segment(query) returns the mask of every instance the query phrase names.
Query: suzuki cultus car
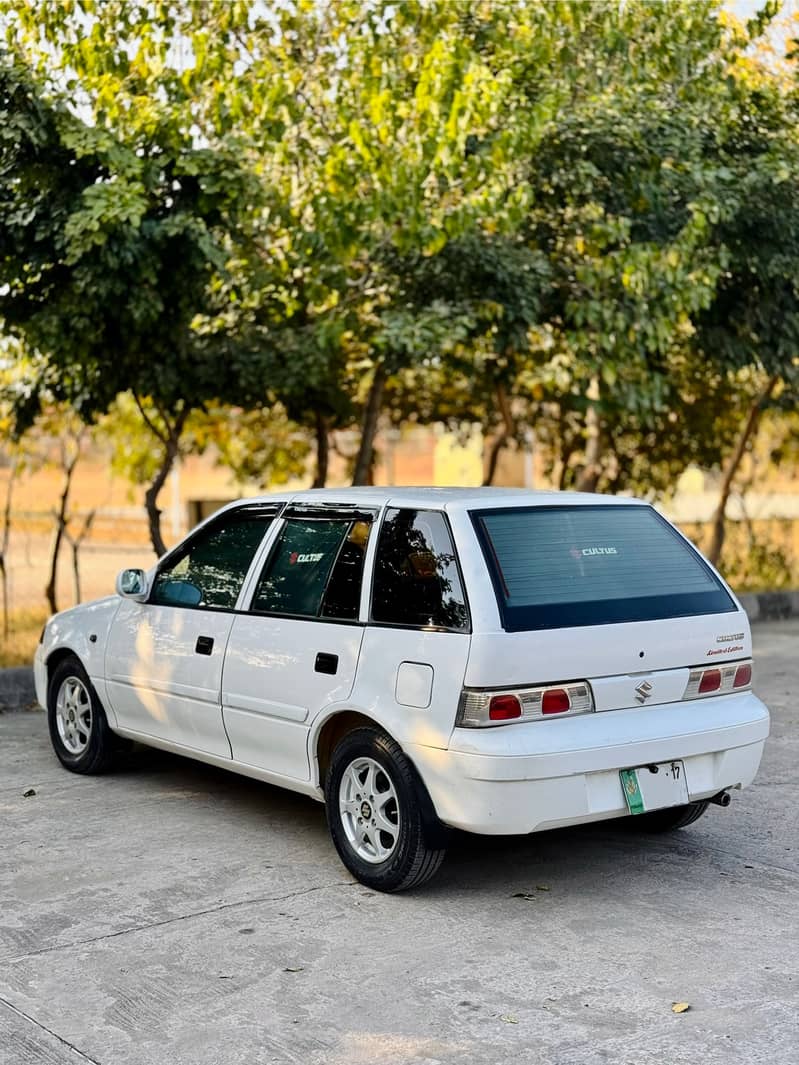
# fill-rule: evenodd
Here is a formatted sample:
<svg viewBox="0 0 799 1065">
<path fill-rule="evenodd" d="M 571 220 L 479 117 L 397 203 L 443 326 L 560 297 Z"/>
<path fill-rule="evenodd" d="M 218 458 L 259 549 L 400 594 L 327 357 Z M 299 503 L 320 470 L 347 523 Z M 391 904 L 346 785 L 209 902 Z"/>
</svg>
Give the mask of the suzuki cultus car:
<svg viewBox="0 0 799 1065">
<path fill-rule="evenodd" d="M 148 572 L 126 569 L 118 578 L 116 595 L 60 613 L 48 622 L 34 661 L 38 699 L 46 706 L 54 751 L 65 767 L 81 774 L 106 770 L 124 740 L 137 740 L 324 800 L 333 841 L 345 866 L 364 884 L 390 892 L 419 885 L 435 873 L 443 859 L 449 827 L 482 834 L 518 834 L 624 816 L 649 831 L 683 827 L 754 780 L 769 727 L 768 711 L 752 691 L 752 647 L 747 616 L 725 582 L 684 537 L 648 504 L 624 498 L 492 489 L 363 489 L 313 491 L 235 502 L 204 522 Z"/>
</svg>

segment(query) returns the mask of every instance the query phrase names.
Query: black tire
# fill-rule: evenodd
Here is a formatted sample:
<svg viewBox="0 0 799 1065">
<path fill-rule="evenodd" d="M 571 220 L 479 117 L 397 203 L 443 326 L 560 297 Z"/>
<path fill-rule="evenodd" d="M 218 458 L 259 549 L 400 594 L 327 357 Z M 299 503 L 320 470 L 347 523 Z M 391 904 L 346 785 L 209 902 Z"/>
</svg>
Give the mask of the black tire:
<svg viewBox="0 0 799 1065">
<path fill-rule="evenodd" d="M 326 807 L 328 823 L 334 844 L 344 865 L 360 882 L 373 889 L 384 892 L 397 892 L 420 886 L 437 872 L 445 855 L 442 827 L 431 823 L 430 804 L 417 777 L 415 769 L 396 742 L 375 728 L 364 727 L 347 734 L 334 749 L 325 782 Z M 384 777 L 378 776 L 379 780 L 393 787 L 395 799 L 388 804 L 396 809 L 397 832 L 388 857 L 382 861 L 368 861 L 358 854 L 345 826 L 340 807 L 340 794 L 344 777 L 351 770 L 358 771 L 358 761 L 366 758 L 377 764 Z M 384 847 L 393 837 L 380 832 Z M 370 798 L 364 793 L 365 806 Z"/>
<path fill-rule="evenodd" d="M 651 833 L 662 833 L 686 827 L 694 822 L 705 813 L 710 803 L 706 800 L 667 808 L 638 815 L 630 818 L 629 822 L 632 828 Z"/>
<path fill-rule="evenodd" d="M 72 772 L 83 774 L 99 774 L 109 770 L 120 747 L 120 741 L 110 729 L 103 706 L 83 666 L 76 657 L 70 656 L 59 663 L 53 672 L 48 685 L 47 705 L 48 723 L 52 746 L 62 765 Z M 71 680 L 74 686 L 79 684 L 86 697 L 86 704 L 90 709 L 88 733 L 85 728 L 79 733 L 86 744 L 81 751 L 71 750 L 59 727 L 57 707 L 60 692 Z"/>
</svg>

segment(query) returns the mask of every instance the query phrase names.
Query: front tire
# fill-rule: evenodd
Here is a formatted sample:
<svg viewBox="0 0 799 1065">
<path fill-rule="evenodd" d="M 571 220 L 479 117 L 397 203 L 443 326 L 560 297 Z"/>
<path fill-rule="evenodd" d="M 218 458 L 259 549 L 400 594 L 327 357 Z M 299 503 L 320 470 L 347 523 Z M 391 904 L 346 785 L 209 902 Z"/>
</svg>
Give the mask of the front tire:
<svg viewBox="0 0 799 1065">
<path fill-rule="evenodd" d="M 652 833 L 662 833 L 686 827 L 694 822 L 705 813 L 709 804 L 708 800 L 704 800 L 673 807 L 666 808 L 638 815 L 630 818 L 630 825 L 639 830 Z"/>
<path fill-rule="evenodd" d="M 344 865 L 360 882 L 373 889 L 385 892 L 396 892 L 419 886 L 435 875 L 443 860 L 446 850 L 432 845 L 414 768 L 397 743 L 376 728 L 360 728 L 346 735 L 334 749 L 325 784 L 327 818 L 333 841 Z"/>
<path fill-rule="evenodd" d="M 116 751 L 115 737 L 109 727 L 104 709 L 84 668 L 76 657 L 70 656 L 62 661 L 54 670 L 49 682 L 47 702 L 48 724 L 52 746 L 62 765 L 72 772 L 83 774 L 99 774 L 111 767 Z"/>
</svg>

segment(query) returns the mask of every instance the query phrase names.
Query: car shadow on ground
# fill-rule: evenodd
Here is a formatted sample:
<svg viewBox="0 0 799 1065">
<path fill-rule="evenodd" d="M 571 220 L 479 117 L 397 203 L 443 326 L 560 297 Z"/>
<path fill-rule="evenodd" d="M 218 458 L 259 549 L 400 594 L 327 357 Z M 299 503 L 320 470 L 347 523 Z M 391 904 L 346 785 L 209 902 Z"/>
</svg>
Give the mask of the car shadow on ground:
<svg viewBox="0 0 799 1065">
<path fill-rule="evenodd" d="M 652 834 L 636 831 L 635 822 L 625 818 L 557 829 L 523 836 L 479 836 L 457 831 L 450 833 L 445 862 L 434 881 L 420 889 L 426 896 L 450 893 L 454 889 L 471 893 L 500 890 L 543 898 L 546 892 L 564 887 L 596 890 L 604 882 L 609 887 L 622 881 L 632 890 L 639 877 L 650 878 L 653 869 L 715 864 L 714 856 L 703 843 L 701 827 L 693 826 L 681 832 Z M 136 745 L 121 761 L 114 774 L 127 778 L 143 791 L 157 780 L 158 792 L 171 791 L 188 799 L 209 799 L 234 804 L 237 823 L 250 831 L 266 816 L 273 832 L 284 825 L 287 836 L 301 832 L 308 858 L 313 861 L 313 850 L 326 865 L 332 848 L 323 806 L 309 797 L 188 758 Z"/>
</svg>

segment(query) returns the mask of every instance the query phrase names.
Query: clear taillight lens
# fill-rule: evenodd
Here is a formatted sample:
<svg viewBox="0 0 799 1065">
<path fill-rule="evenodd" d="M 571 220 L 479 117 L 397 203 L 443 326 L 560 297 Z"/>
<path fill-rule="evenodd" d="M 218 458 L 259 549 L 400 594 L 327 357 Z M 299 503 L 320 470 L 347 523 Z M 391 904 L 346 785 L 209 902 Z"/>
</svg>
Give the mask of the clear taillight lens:
<svg viewBox="0 0 799 1065">
<path fill-rule="evenodd" d="M 488 727 L 521 721 L 543 720 L 548 716 L 564 717 L 593 712 L 594 702 L 590 687 L 587 682 L 580 681 L 530 688 L 496 691 L 482 691 L 466 689 L 462 692 L 456 723 L 459 727 Z"/>
<path fill-rule="evenodd" d="M 691 669 L 683 698 L 687 700 L 725 694 L 735 691 L 743 691 L 751 688 L 752 676 L 752 660 L 733 662 L 719 667 L 699 668 Z"/>
</svg>

